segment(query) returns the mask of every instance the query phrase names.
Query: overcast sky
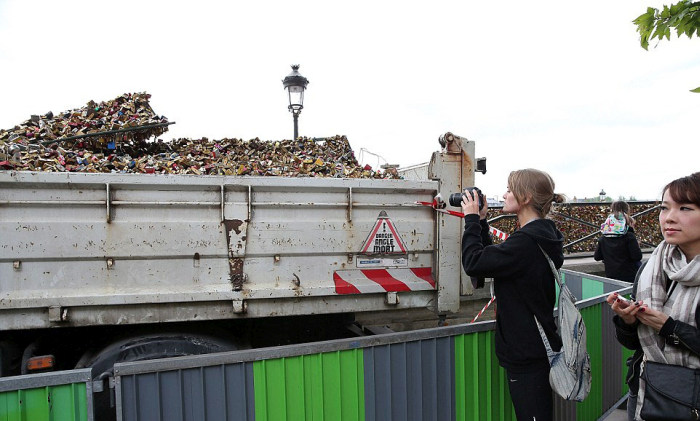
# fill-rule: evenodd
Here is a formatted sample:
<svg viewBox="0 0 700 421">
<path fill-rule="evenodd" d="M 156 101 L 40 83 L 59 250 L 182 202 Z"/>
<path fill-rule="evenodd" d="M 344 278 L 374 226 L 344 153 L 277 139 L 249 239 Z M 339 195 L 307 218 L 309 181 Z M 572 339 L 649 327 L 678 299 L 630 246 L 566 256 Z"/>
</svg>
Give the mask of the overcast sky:
<svg viewBox="0 0 700 421">
<path fill-rule="evenodd" d="M 309 82 L 299 123 L 300 135 L 312 137 L 347 135 L 357 157 L 376 167 L 385 161 L 406 166 L 428 161 L 432 152 L 439 149 L 438 136 L 449 131 L 476 141 L 476 156 L 487 157 L 488 173 L 477 175 L 476 182 L 489 197 L 503 195 L 509 171 L 533 166 L 551 173 L 559 191 L 571 197 L 595 197 L 602 188 L 613 198 L 657 199 L 666 182 L 700 170 L 700 95 L 688 92 L 700 85 L 700 38 L 675 38 L 642 49 L 632 21 L 650 6 L 660 7 L 664 2 L 651 0 L 529 1 L 357 1 L 349 2 L 315 1 L 60 1 L 0 0 L 0 128 L 10 128 L 34 115 L 83 107 L 89 100 L 106 101 L 127 92 L 149 92 L 153 109 L 176 123 L 162 138 L 199 137 L 277 140 L 293 137 L 293 126 L 282 81 L 296 63 Z"/>
</svg>

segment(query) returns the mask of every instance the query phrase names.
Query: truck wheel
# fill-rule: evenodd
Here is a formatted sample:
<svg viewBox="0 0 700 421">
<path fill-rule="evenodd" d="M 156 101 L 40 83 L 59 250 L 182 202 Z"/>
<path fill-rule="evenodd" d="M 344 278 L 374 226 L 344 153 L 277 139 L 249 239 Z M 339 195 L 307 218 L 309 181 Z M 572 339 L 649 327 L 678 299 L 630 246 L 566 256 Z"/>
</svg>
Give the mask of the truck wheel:
<svg viewBox="0 0 700 421">
<path fill-rule="evenodd" d="M 0 377 L 2 377 L 20 374 L 22 363 L 22 354 L 17 344 L 12 341 L 0 341 Z"/>
<path fill-rule="evenodd" d="M 78 363 L 76 368 L 92 368 L 92 379 L 106 379 L 113 376 L 113 367 L 115 363 L 139 361 L 229 351 L 246 348 L 235 342 L 216 337 L 185 333 L 164 333 L 160 334 L 152 334 L 129 338 L 111 344 L 95 354 L 86 354 Z M 109 388 L 108 380 L 104 385 L 104 392 L 93 394 L 94 400 L 95 420 L 116 420 L 116 406 L 114 400 L 114 390 Z"/>
</svg>

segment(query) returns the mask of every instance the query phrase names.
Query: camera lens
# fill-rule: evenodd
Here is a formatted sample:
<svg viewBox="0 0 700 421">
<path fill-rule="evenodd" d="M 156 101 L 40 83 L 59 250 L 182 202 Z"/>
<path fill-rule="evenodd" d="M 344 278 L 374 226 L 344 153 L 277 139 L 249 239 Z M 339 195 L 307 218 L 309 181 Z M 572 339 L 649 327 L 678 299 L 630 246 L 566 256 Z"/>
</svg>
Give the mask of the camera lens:
<svg viewBox="0 0 700 421">
<path fill-rule="evenodd" d="M 454 207 L 461 207 L 462 197 L 464 193 L 460 192 L 461 193 L 454 193 L 449 196 L 449 204 Z M 471 192 L 475 190 L 478 200 L 479 210 L 483 209 L 484 205 L 484 201 L 485 201 L 481 192 L 478 188 L 474 187 L 468 187 L 464 189 Z"/>
<path fill-rule="evenodd" d="M 454 193 L 449 196 L 449 204 L 454 207 L 461 207 L 462 198 L 463 194 L 461 193 Z"/>
</svg>

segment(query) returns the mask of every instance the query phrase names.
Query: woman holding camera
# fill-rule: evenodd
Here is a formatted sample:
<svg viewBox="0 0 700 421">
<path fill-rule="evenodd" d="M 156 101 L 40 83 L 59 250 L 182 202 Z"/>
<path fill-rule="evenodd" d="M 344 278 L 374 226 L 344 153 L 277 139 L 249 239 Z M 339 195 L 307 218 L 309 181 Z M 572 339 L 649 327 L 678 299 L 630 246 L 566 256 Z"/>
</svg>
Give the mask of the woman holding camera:
<svg viewBox="0 0 700 421">
<path fill-rule="evenodd" d="M 700 172 L 674 180 L 662 190 L 662 202 L 659 217 L 659 224 L 664 238 L 638 273 L 633 288 L 633 301 L 629 301 L 612 292 L 606 300 L 616 314 L 613 318 L 616 329 L 616 337 L 623 346 L 637 351 L 628 361 L 629 368 L 627 378 L 630 393 L 627 407 L 629 420 L 644 420 L 645 381 L 639 378 L 642 361 L 700 369 L 700 279 Z M 682 383 L 675 375 L 668 374 L 672 381 Z M 685 388 L 694 389 L 692 383 Z"/>
<path fill-rule="evenodd" d="M 546 219 L 553 202 L 560 203 L 564 201 L 564 196 L 554 193 L 554 182 L 547 173 L 534 169 L 524 169 L 511 172 L 508 179 L 508 189 L 504 196 L 503 213 L 516 213 L 519 228 L 501 244 L 493 246 L 486 220 L 487 206 L 479 208 L 478 195 L 466 189 L 462 203 L 462 209 L 465 216 L 465 229 L 462 239 L 462 263 L 466 273 L 474 278 L 492 277 L 498 308 L 496 315 L 495 350 L 501 366 L 505 368 L 509 382 L 509 390 L 518 420 L 550 421 L 553 416 L 552 390 L 549 381 L 550 364 L 535 319 L 540 322 L 553 349 L 558 351 L 562 345 L 553 316 L 556 294 L 555 283 L 545 252 L 558 268 L 563 265 L 563 236 L 552 220 Z"/>
</svg>

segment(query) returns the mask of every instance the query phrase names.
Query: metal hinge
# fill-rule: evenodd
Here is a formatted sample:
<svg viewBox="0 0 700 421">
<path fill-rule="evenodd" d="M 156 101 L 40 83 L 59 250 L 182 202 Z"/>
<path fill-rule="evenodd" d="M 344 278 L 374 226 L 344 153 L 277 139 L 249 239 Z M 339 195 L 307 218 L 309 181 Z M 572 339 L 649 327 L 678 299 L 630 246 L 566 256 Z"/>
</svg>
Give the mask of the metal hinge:
<svg viewBox="0 0 700 421">
<path fill-rule="evenodd" d="M 234 300 L 232 301 L 233 309 L 234 313 L 239 314 L 245 313 L 247 310 L 247 304 L 245 300 Z"/>
<path fill-rule="evenodd" d="M 246 274 L 241 273 L 238 273 L 231 275 L 231 281 L 233 288 L 234 291 L 240 291 L 242 288 L 244 283 L 247 282 L 248 278 Z"/>
<path fill-rule="evenodd" d="M 68 320 L 68 309 L 58 306 L 52 306 L 48 308 L 49 322 L 64 322 Z"/>
<path fill-rule="evenodd" d="M 396 305 L 399 303 L 399 299 L 398 294 L 397 292 L 387 292 L 386 296 L 385 303 L 389 305 Z"/>
</svg>

